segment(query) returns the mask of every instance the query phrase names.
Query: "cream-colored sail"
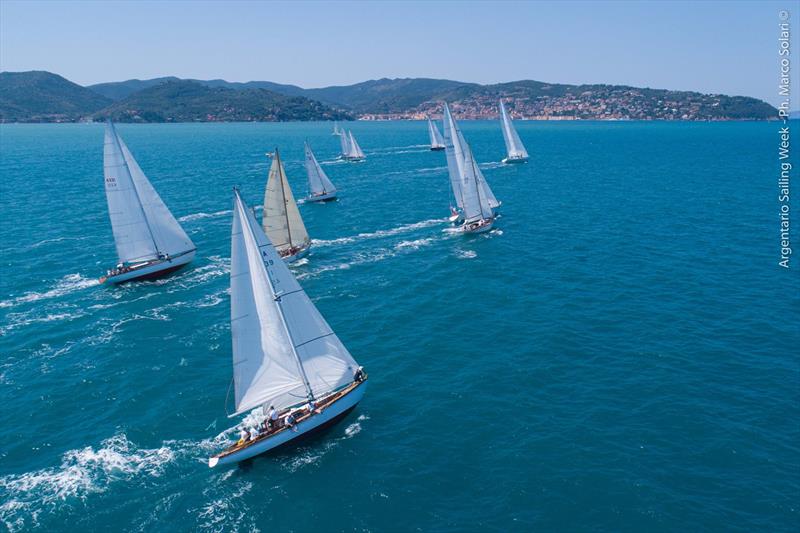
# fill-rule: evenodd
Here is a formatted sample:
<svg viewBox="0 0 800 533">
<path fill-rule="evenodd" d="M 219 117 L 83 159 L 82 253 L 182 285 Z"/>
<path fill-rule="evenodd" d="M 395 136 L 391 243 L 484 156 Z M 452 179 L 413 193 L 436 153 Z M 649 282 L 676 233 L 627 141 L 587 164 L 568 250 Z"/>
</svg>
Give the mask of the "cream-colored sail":
<svg viewBox="0 0 800 533">
<path fill-rule="evenodd" d="M 309 236 L 302 220 L 287 179 L 279 154 L 276 149 L 270 170 L 265 193 L 262 225 L 265 232 L 276 249 L 280 252 L 288 249 L 306 246 L 309 242 Z"/>
</svg>

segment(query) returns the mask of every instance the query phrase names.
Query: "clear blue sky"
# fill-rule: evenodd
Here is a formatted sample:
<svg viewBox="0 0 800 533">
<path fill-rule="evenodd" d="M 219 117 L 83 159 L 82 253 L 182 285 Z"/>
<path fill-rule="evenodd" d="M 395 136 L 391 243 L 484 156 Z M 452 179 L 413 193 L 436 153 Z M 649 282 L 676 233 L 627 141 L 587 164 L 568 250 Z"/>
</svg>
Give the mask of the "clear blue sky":
<svg viewBox="0 0 800 533">
<path fill-rule="evenodd" d="M 796 2 L 581 2 L 561 3 L 539 2 L 303 2 L 281 3 L 253 2 L 23 2 L 0 0 L 0 69 L 5 70 L 49 70 L 81 84 L 171 75 L 204 79 L 221 78 L 232 81 L 265 80 L 311 87 L 352 83 L 382 77 L 432 77 L 487 83 L 525 79 L 569 83 L 611 83 L 754 96 L 776 103 L 778 10 L 793 10 L 795 81 L 800 73 L 800 8 Z M 800 83 L 796 84 L 793 108 L 800 108 Z"/>
</svg>

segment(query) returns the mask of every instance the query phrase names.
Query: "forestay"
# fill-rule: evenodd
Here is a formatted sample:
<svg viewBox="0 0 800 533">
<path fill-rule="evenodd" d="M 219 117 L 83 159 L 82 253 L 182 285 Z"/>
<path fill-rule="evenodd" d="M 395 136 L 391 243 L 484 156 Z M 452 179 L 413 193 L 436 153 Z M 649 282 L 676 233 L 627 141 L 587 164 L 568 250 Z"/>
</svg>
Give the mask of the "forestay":
<svg viewBox="0 0 800 533">
<path fill-rule="evenodd" d="M 319 164 L 313 152 L 307 142 L 305 144 L 305 165 L 308 181 L 309 191 L 311 195 L 331 194 L 336 192 L 336 188 L 329 179 Z"/>
<path fill-rule="evenodd" d="M 525 159 L 529 157 L 527 152 L 520 139 L 515 129 L 502 101 L 500 101 L 501 119 L 502 129 L 507 151 L 508 157 L 512 159 Z"/>
<path fill-rule="evenodd" d="M 278 151 L 276 149 L 270 170 L 264 197 L 263 228 L 273 245 L 279 251 L 308 244 L 309 236 L 301 217 L 286 176 Z"/>
<path fill-rule="evenodd" d="M 272 405 L 279 409 L 303 402 L 308 396 L 319 397 L 352 382 L 357 364 L 297 282 L 259 227 L 254 217 L 236 190 L 232 231 L 231 272 L 231 319 L 235 399 L 236 415 L 265 404 Z"/>
</svg>

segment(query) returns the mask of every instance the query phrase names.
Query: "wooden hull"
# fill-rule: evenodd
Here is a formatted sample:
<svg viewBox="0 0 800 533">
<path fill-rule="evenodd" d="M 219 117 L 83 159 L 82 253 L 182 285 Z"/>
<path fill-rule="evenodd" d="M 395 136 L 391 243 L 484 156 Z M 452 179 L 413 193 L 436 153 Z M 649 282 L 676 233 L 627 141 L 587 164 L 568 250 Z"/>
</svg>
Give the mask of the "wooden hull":
<svg viewBox="0 0 800 533">
<path fill-rule="evenodd" d="M 289 428 L 283 428 L 274 434 L 263 437 L 239 447 L 233 447 L 219 454 L 209 458 L 209 467 L 220 465 L 236 463 L 276 449 L 285 445 L 296 442 L 338 422 L 354 409 L 363 397 L 366 389 L 366 381 L 354 385 L 353 389 L 323 408 L 322 412 L 300 421 L 295 426 L 297 432 Z"/>
<path fill-rule="evenodd" d="M 106 282 L 116 284 L 134 281 L 140 281 L 156 279 L 170 274 L 180 269 L 193 260 L 196 252 L 194 250 L 169 260 L 159 260 L 150 262 L 134 268 L 126 272 L 111 276 L 105 276 L 100 278 L 101 284 Z"/>
</svg>

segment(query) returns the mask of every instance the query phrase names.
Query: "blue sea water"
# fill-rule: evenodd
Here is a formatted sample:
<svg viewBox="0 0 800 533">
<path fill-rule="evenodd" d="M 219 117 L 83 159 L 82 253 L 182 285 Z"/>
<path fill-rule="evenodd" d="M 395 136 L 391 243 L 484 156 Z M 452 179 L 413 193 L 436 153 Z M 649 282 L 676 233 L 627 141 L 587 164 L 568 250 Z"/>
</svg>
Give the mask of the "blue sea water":
<svg viewBox="0 0 800 533">
<path fill-rule="evenodd" d="M 796 270 L 778 268 L 776 125 L 767 123 L 517 123 L 532 158 L 528 165 L 502 166 L 502 136 L 497 122 L 463 122 L 464 133 L 503 207 L 495 231 L 479 236 L 459 236 L 446 225 L 448 189 L 445 154 L 428 151 L 426 124 L 413 122 L 351 123 L 368 159 L 359 165 L 334 162 L 339 143 L 325 123 L 121 125 L 117 128 L 163 198 L 197 245 L 198 257 L 188 268 L 166 279 L 117 287 L 97 285 L 96 278 L 116 262 L 102 184 L 102 125 L 0 125 L 2 240 L 0 295 L 0 523 L 10 530 L 163 531 L 797 531 L 800 500 L 800 330 L 800 282 Z M 315 245 L 310 257 L 292 270 L 351 352 L 370 374 L 370 389 L 358 409 L 324 436 L 239 468 L 208 469 L 205 459 L 226 440 L 225 396 L 231 379 L 228 279 L 232 186 L 239 185 L 250 204 L 261 205 L 268 166 L 264 152 L 280 147 L 296 197 L 305 193 L 301 143 L 307 138 L 341 193 L 338 203 L 299 206 Z"/>
</svg>

